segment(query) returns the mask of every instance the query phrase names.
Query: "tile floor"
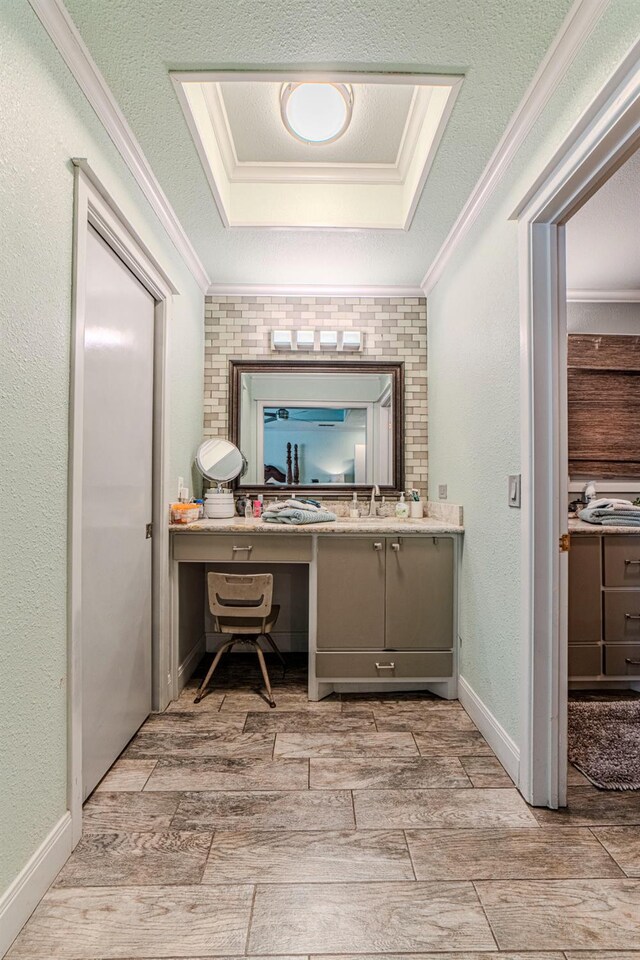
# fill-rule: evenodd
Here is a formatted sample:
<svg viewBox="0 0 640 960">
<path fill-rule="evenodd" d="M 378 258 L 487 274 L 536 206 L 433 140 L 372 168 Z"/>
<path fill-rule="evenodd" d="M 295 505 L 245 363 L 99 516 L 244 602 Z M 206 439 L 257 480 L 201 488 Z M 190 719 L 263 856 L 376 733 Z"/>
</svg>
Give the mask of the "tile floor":
<svg viewBox="0 0 640 960">
<path fill-rule="evenodd" d="M 9 953 L 10 960 L 157 960 L 164 958 L 252 958 L 328 960 L 481 960 L 491 955 L 511 960 L 640 960 L 640 793 L 600 793 L 572 770 L 569 808 L 561 813 L 528 808 L 462 707 L 425 696 L 333 697 L 318 704 L 307 704 L 304 665 L 293 663 L 285 681 L 277 684 L 278 709 L 271 711 L 251 689 L 256 681 L 254 662 L 230 657 L 210 697 L 194 706 L 193 683 L 165 713 L 149 719 L 86 804 L 83 839 Z"/>
</svg>

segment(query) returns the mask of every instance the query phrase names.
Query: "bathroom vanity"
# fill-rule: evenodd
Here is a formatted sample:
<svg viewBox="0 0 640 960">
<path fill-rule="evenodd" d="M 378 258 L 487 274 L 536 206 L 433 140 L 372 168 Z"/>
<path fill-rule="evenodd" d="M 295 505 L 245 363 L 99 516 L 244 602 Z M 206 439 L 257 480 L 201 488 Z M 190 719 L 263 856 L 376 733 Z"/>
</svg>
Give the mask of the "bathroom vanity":
<svg viewBox="0 0 640 960">
<path fill-rule="evenodd" d="M 195 651 L 203 631 L 206 569 L 237 567 L 250 564 L 277 575 L 277 565 L 303 565 L 308 579 L 309 699 L 317 700 L 346 685 L 372 690 L 400 683 L 416 684 L 449 699 L 457 697 L 457 587 L 462 527 L 434 520 L 359 519 L 294 527 L 238 518 L 230 520 L 204 520 L 184 526 L 171 526 L 172 612 L 175 651 Z M 174 675 L 183 685 L 196 662 L 176 653 Z"/>
</svg>

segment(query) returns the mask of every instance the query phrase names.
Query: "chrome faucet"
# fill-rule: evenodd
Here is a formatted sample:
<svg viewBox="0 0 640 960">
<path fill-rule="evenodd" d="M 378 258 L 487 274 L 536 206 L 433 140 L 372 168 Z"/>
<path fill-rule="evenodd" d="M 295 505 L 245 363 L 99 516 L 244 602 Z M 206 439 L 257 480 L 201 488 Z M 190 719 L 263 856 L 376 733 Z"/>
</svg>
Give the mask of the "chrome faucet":
<svg viewBox="0 0 640 960">
<path fill-rule="evenodd" d="M 372 487 L 370 503 L 369 510 L 369 517 L 376 517 L 376 495 L 380 495 L 380 489 L 377 484 L 373 484 Z"/>
</svg>

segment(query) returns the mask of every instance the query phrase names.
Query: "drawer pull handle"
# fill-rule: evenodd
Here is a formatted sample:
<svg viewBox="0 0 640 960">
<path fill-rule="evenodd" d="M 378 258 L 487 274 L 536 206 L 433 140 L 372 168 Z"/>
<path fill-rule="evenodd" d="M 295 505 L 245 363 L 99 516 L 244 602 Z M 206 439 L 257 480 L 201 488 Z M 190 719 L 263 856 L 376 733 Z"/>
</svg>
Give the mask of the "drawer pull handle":
<svg viewBox="0 0 640 960">
<path fill-rule="evenodd" d="M 640 620 L 640 614 L 635 614 L 625 613 L 625 618 L 628 620 Z"/>
<path fill-rule="evenodd" d="M 393 661 L 388 663 L 381 663 L 377 662 L 375 663 L 376 669 L 381 670 L 395 670 L 395 664 Z"/>
<path fill-rule="evenodd" d="M 382 550 L 383 544 L 380 542 L 374 542 L 373 545 L 373 549 L 377 551 Z"/>
<path fill-rule="evenodd" d="M 400 550 L 401 546 L 399 542 L 397 542 L 391 544 L 393 550 L 397 552 L 398 551 Z"/>
<path fill-rule="evenodd" d="M 238 546 L 234 545 L 232 548 L 232 552 L 237 552 L 244 551 L 251 552 L 252 550 L 252 545 L 242 546 Z"/>
<path fill-rule="evenodd" d="M 626 658 L 625 659 L 625 664 L 630 665 L 636 666 L 640 666 L 640 659 Z"/>
<path fill-rule="evenodd" d="M 625 565 L 640 565 L 640 559 L 625 559 L 624 561 Z"/>
</svg>

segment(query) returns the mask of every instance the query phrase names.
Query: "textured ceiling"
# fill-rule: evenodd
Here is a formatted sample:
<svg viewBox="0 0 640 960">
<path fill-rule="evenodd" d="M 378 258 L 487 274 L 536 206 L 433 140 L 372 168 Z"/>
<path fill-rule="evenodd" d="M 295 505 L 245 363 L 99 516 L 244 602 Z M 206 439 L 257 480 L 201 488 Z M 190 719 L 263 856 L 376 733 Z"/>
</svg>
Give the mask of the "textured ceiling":
<svg viewBox="0 0 640 960">
<path fill-rule="evenodd" d="M 296 140 L 287 131 L 280 116 L 280 94 L 282 83 L 221 83 L 223 98 L 238 160 L 243 161 L 381 163 L 395 163 L 413 92 L 413 86 L 372 84 L 355 86 L 353 116 L 349 128 L 339 140 L 329 144 L 305 145 Z"/>
<path fill-rule="evenodd" d="M 567 261 L 567 289 L 594 290 L 640 289 L 640 246 L 638 239 L 640 232 L 640 152 L 636 152 L 577 213 L 567 224 L 566 239 Z"/>
<path fill-rule="evenodd" d="M 155 173 L 214 282 L 377 284 L 418 284 L 478 178 L 571 5 L 571 0 L 351 0 L 233 0 L 65 0 L 68 10 L 138 138 Z M 465 80 L 409 231 L 268 230 L 253 228 L 224 229 L 169 76 L 169 70 L 323 69 L 424 72 L 465 74 Z"/>
</svg>

